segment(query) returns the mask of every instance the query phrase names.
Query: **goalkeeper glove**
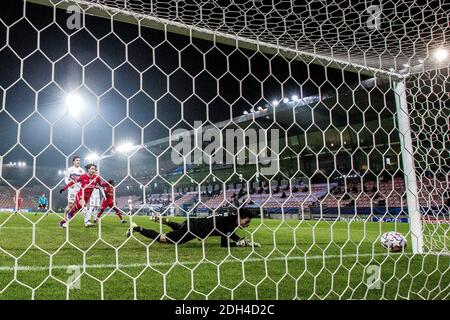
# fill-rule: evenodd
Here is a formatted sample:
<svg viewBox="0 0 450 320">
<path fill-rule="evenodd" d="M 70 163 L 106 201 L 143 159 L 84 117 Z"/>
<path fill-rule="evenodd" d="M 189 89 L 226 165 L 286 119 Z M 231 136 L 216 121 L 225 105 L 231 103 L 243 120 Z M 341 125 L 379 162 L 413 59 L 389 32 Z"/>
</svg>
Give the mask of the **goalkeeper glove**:
<svg viewBox="0 0 450 320">
<path fill-rule="evenodd" d="M 243 247 L 248 246 L 261 247 L 261 245 L 259 243 L 250 241 L 249 239 L 243 238 L 236 243 L 236 246 Z"/>
<path fill-rule="evenodd" d="M 63 189 L 65 188 L 61 189 L 60 188 L 59 193 L 63 193 L 65 190 Z"/>
</svg>

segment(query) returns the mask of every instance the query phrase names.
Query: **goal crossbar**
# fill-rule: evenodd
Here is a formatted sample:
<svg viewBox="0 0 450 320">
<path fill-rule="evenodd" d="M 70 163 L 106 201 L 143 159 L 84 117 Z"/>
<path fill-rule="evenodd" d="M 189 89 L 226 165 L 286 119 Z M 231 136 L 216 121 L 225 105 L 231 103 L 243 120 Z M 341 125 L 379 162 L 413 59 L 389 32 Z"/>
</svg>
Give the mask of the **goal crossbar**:
<svg viewBox="0 0 450 320">
<path fill-rule="evenodd" d="M 402 74 L 359 64 L 354 62 L 350 63 L 338 58 L 317 54 L 313 54 L 299 49 L 297 50 L 278 44 L 269 43 L 264 41 L 252 39 L 236 35 L 191 25 L 147 14 L 143 14 L 87 1 L 81 0 L 72 0 L 55 4 L 49 3 L 49 0 L 28 0 L 28 2 L 34 3 L 42 5 L 53 6 L 66 11 L 71 5 L 76 4 L 83 10 L 85 14 L 108 19 L 112 17 L 118 21 L 131 24 L 137 24 L 143 27 L 161 30 L 182 35 L 213 42 L 237 47 L 254 51 L 258 51 L 270 55 L 278 55 L 290 60 L 299 60 L 309 64 L 316 64 L 332 68 L 358 73 L 362 75 L 373 76 L 383 79 L 401 79 L 405 77 Z"/>
</svg>

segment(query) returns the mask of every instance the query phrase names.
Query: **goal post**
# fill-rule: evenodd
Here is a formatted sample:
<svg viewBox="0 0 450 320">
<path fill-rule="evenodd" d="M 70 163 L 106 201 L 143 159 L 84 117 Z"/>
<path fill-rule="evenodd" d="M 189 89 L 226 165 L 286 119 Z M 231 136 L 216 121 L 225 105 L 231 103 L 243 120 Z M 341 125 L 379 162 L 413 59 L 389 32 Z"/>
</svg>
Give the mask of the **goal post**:
<svg viewBox="0 0 450 320">
<path fill-rule="evenodd" d="M 418 196 L 416 171 L 414 161 L 414 154 L 411 135 L 410 116 L 408 110 L 408 106 L 406 96 L 406 86 L 404 81 L 396 81 L 394 85 L 396 109 L 399 129 L 401 152 L 404 177 L 405 177 L 406 197 L 409 221 L 413 252 L 415 254 L 423 254 L 423 235 L 422 216 L 419 209 L 419 201 Z"/>
</svg>

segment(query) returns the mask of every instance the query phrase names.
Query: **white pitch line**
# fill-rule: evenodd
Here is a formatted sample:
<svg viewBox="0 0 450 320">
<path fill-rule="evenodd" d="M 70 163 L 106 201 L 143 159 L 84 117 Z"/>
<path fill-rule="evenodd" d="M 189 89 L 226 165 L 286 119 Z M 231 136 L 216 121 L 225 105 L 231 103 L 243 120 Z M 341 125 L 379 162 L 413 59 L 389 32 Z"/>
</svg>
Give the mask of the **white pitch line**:
<svg viewBox="0 0 450 320">
<path fill-rule="evenodd" d="M 31 227 L 17 226 L 10 226 L 4 227 L 6 226 L 0 226 L 0 232 L 3 229 L 30 229 L 30 230 L 34 228 L 30 226 Z"/>
<path fill-rule="evenodd" d="M 357 254 L 335 255 L 298 256 L 279 257 L 269 258 L 253 258 L 242 260 L 209 261 L 197 262 L 192 261 L 179 263 L 173 262 L 174 263 L 166 262 L 159 262 L 147 264 L 142 263 L 132 264 L 104 264 L 82 265 L 65 265 L 43 266 L 18 266 L 17 268 L 12 266 L 0 266 L 0 271 L 12 271 L 16 270 L 21 271 L 37 271 L 56 270 L 72 268 L 88 269 L 117 268 L 128 268 L 147 267 L 170 266 L 176 264 L 187 266 L 191 265 L 195 265 L 212 262 L 217 265 L 223 263 L 239 263 L 271 261 L 289 261 L 320 260 L 327 259 L 364 257 L 387 256 L 407 256 L 412 255 L 409 253 L 375 253 L 371 254 Z"/>
</svg>

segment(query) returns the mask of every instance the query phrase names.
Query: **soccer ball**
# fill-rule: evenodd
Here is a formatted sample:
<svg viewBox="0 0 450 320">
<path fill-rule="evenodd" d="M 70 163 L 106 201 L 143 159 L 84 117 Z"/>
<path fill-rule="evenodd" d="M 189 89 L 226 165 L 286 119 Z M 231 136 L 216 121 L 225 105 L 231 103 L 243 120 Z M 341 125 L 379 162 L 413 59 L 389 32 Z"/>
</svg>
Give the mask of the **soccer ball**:
<svg viewBox="0 0 450 320">
<path fill-rule="evenodd" d="M 403 235 L 398 232 L 392 231 L 388 231 L 390 232 L 386 232 L 381 236 L 380 241 L 383 247 L 387 249 L 392 252 L 398 252 L 403 250 L 406 248 L 407 244 L 406 238 Z"/>
</svg>

